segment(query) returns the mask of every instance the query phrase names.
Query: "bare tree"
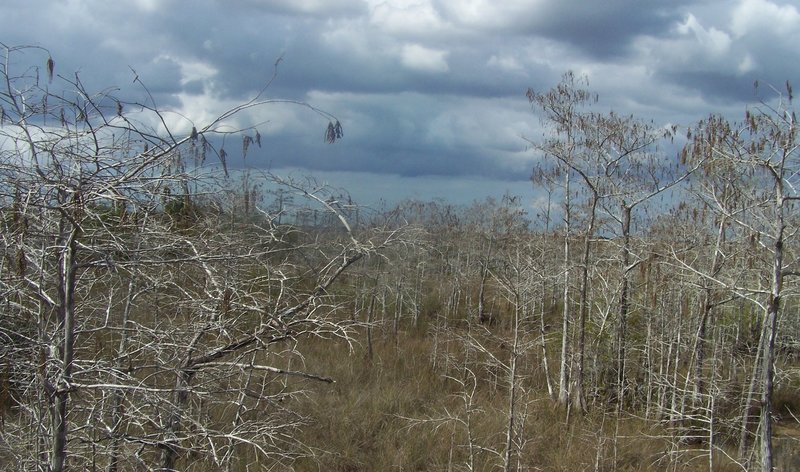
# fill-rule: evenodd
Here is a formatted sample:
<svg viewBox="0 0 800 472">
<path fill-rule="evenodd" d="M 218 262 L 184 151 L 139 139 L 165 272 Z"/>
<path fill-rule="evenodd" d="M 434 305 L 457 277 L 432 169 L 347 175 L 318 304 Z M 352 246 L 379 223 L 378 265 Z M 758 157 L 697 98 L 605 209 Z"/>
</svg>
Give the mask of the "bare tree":
<svg viewBox="0 0 800 472">
<path fill-rule="evenodd" d="M 598 99 L 587 90 L 588 79 L 576 80 L 573 74 L 567 73 L 557 87 L 544 94 L 528 91 L 529 101 L 541 109 L 547 121 L 554 127 L 555 135 L 540 142 L 528 141 L 556 163 L 556 171 L 566 176 L 562 190 L 565 198 L 564 313 L 568 314 L 570 302 L 569 290 L 571 266 L 569 250 L 575 210 L 580 207 L 575 200 L 582 198 L 586 208 L 579 278 L 579 315 L 575 359 L 575 390 L 571 395 L 575 405 L 583 410 L 586 405 L 584 388 L 585 376 L 585 335 L 589 304 L 588 299 L 592 241 L 596 230 L 599 210 L 618 225 L 621 282 L 619 286 L 616 348 L 617 396 L 621 407 L 624 395 L 626 328 L 630 304 L 631 272 L 642 259 L 633 260 L 632 221 L 636 210 L 657 195 L 681 182 L 693 170 L 680 168 L 677 172 L 665 162 L 657 147 L 661 139 L 671 137 L 675 129 L 661 129 L 630 117 L 622 117 L 614 113 L 600 114 L 578 109 Z M 562 357 L 559 401 L 566 404 L 569 317 L 565 315 L 562 325 Z M 570 180 L 570 175 L 577 180 L 577 185 Z"/>
<path fill-rule="evenodd" d="M 219 137 L 240 134 L 244 153 L 262 140 L 256 128 L 233 130 L 227 123 L 238 113 L 285 100 L 263 98 L 269 83 L 251 99 L 206 124 L 190 124 L 191 131 L 180 137 L 166 126 L 167 119 L 142 84 L 145 100 L 140 103 L 86 90 L 79 77 L 55 76 L 55 62 L 42 49 L 2 46 L 4 62 L 0 74 L 0 205 L 3 218 L 0 299 L 5 306 L 0 369 L 11 386 L 14 411 L 0 434 L 21 469 L 60 471 L 81 463 L 114 470 L 141 467 L 171 470 L 202 460 L 227 468 L 249 456 L 284 462 L 305 451 L 292 441 L 292 430 L 303 421 L 279 402 L 297 390 L 284 379 L 331 382 L 330 378 L 301 365 L 301 342 L 309 337 L 350 339 L 353 320 L 339 315 L 333 284 L 356 262 L 396 241 L 398 230 L 354 230 L 335 195 L 312 180 L 296 181 L 265 174 L 262 184 L 247 185 L 241 199 L 245 212 L 226 193 L 229 155 Z M 260 185 L 274 187 L 332 216 L 336 225 L 323 234 L 309 235 L 300 226 L 279 224 L 252 193 Z M 330 121 L 324 137 L 330 143 L 342 138 L 341 125 L 330 114 L 291 100 Z M 43 55 L 42 66 L 15 72 L 15 58 L 23 52 Z M 220 166 L 218 173 L 206 163 L 206 156 L 216 156 Z"/>
<path fill-rule="evenodd" d="M 571 259 L 572 217 L 573 209 L 571 179 L 574 173 L 574 163 L 581 151 L 580 147 L 581 135 L 583 131 L 580 108 L 596 100 L 596 96 L 584 88 L 589 83 L 587 78 L 576 78 L 572 72 L 567 72 L 563 77 L 561 83 L 546 93 L 538 93 L 531 89 L 526 93 L 529 102 L 543 113 L 542 121 L 549 130 L 554 132 L 556 136 L 546 138 L 543 143 L 528 141 L 546 156 L 556 158 L 556 166 L 553 171 L 563 176 L 564 182 L 561 190 L 563 196 L 564 226 L 563 265 L 562 271 L 563 279 L 561 356 L 559 375 L 558 403 L 565 406 L 569 403 L 569 357 L 571 306 L 572 302 L 570 293 L 572 264 Z"/>
<path fill-rule="evenodd" d="M 774 466 L 772 439 L 773 410 L 772 397 L 775 379 L 776 344 L 782 301 L 788 293 L 784 278 L 795 275 L 796 260 L 791 256 L 797 230 L 790 216 L 797 200 L 800 170 L 796 118 L 792 106 L 792 90 L 787 81 L 785 93 L 777 93 L 777 99 L 770 102 L 762 101 L 760 105 L 748 110 L 743 123 L 735 124 L 714 115 L 697 127 L 688 154 L 690 158 L 699 156 L 709 159 L 707 175 L 715 178 L 706 178 L 701 181 L 704 201 L 717 214 L 720 221 L 729 222 L 743 239 L 751 242 L 760 266 L 756 280 L 742 278 L 742 274 L 717 274 L 713 265 L 710 271 L 698 271 L 707 279 L 738 296 L 748 299 L 764 312 L 751 384 L 743 410 L 741 453 L 745 457 L 749 449 L 748 424 L 752 409 L 750 398 L 758 394 L 760 413 L 759 430 L 761 466 L 764 471 L 772 471 Z M 725 171 L 726 179 L 718 178 L 721 170 Z"/>
</svg>

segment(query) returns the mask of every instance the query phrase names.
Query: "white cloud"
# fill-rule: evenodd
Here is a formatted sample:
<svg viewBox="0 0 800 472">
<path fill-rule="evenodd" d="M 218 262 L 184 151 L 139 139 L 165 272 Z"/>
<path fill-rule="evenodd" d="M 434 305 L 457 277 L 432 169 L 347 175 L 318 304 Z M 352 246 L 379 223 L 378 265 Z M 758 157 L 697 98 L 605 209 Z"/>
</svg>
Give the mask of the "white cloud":
<svg viewBox="0 0 800 472">
<path fill-rule="evenodd" d="M 444 50 L 428 48 L 419 44 L 407 44 L 402 47 L 401 54 L 401 60 L 403 65 L 408 68 L 421 71 L 440 73 L 449 72 L 449 66 L 447 61 L 448 51 Z"/>
<path fill-rule="evenodd" d="M 637 61 L 652 73 L 664 72 L 673 73 L 680 71 L 696 73 L 696 72 L 737 75 L 748 70 L 749 64 L 743 60 L 746 49 L 737 44 L 728 32 L 714 26 L 707 26 L 693 14 L 689 13 L 684 20 L 673 28 L 671 37 L 661 38 L 645 36 L 638 38 L 634 45 L 637 52 Z"/>
<path fill-rule="evenodd" d="M 147 12 L 153 12 L 157 10 L 159 6 L 160 0 L 135 0 L 134 2 L 137 7 L 141 10 Z"/>
<path fill-rule="evenodd" d="M 742 0 L 733 11 L 731 26 L 732 31 L 738 38 L 750 34 L 762 34 L 766 32 L 779 35 L 797 35 L 800 30 L 800 12 L 795 5 L 779 5 L 766 0 Z"/>
<path fill-rule="evenodd" d="M 509 55 L 500 55 L 492 55 L 487 63 L 488 66 L 500 69 L 507 72 L 521 72 L 525 70 L 523 66 L 516 57 Z"/>
<path fill-rule="evenodd" d="M 423 2 L 408 3 L 404 2 L 381 2 L 372 9 L 369 22 L 385 34 L 397 35 L 410 38 L 430 37 L 430 36 L 450 29 L 449 25 L 444 22 L 438 13 L 429 3 Z"/>
<path fill-rule="evenodd" d="M 693 14 L 689 14 L 684 23 L 680 24 L 675 30 L 682 35 L 693 35 L 698 46 L 705 52 L 713 56 L 720 56 L 729 52 L 732 42 L 730 36 L 725 32 L 713 27 L 705 28 Z"/>
<path fill-rule="evenodd" d="M 486 29 L 494 29 L 506 27 L 516 23 L 521 19 L 534 14 L 548 3 L 541 0 L 505 0 L 501 2 L 490 0 L 437 0 L 436 5 L 444 13 L 445 17 L 463 26 L 468 27 Z"/>
<path fill-rule="evenodd" d="M 525 137 L 533 137 L 537 123 L 524 99 L 496 99 L 460 98 L 458 99 L 439 99 L 437 110 L 431 110 L 435 115 L 426 125 L 424 141 L 433 145 L 453 150 L 466 149 L 483 149 L 486 153 L 483 157 L 507 168 L 529 167 L 536 155 L 525 151 L 526 145 Z"/>
<path fill-rule="evenodd" d="M 800 39 L 800 14 L 797 7 L 787 4 L 781 5 L 771 0 L 739 0 L 726 15 L 719 10 L 703 8 L 701 4 L 694 5 L 681 22 L 676 24 L 668 37 L 641 36 L 635 43 L 637 54 L 631 59 L 645 66 L 652 77 L 670 77 L 674 82 L 702 92 L 703 97 L 696 97 L 697 107 L 713 103 L 714 108 L 727 107 L 724 102 L 708 98 L 732 95 L 744 98 L 753 91 L 749 88 L 753 80 L 775 83 L 780 83 L 796 75 L 800 64 L 791 58 L 796 57 L 796 45 Z M 655 99 L 654 103 L 662 109 L 670 107 L 669 102 Z M 681 95 L 674 95 L 675 103 L 682 103 Z M 654 88 L 663 90 L 667 83 Z M 680 87 L 674 88 L 674 92 L 680 93 Z"/>
<path fill-rule="evenodd" d="M 164 60 L 176 63 L 180 69 L 181 75 L 181 85 L 185 85 L 190 82 L 195 81 L 208 81 L 212 79 L 218 74 L 218 70 L 212 65 L 203 61 L 188 59 L 184 59 L 172 56 L 168 54 L 161 54 L 154 59 L 154 61 Z"/>
<path fill-rule="evenodd" d="M 747 73 L 757 70 L 758 65 L 751 53 L 746 53 L 742 58 L 739 64 L 738 70 L 741 75 Z"/>
</svg>

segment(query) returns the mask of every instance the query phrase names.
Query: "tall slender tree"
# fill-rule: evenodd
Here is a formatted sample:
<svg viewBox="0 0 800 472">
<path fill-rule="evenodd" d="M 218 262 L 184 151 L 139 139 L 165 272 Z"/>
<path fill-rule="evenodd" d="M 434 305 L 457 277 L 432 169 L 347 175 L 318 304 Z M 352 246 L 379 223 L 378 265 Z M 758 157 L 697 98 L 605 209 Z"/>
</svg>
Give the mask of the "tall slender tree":
<svg viewBox="0 0 800 472">
<path fill-rule="evenodd" d="M 756 361 L 753 366 L 753 379 L 760 380 L 751 384 L 747 397 L 758 395 L 760 412 L 759 428 L 760 460 L 762 471 L 772 471 L 774 467 L 773 448 L 773 393 L 775 378 L 776 343 L 783 300 L 786 294 L 785 278 L 797 275 L 791 249 L 796 243 L 796 220 L 790 218 L 795 202 L 800 199 L 800 153 L 796 115 L 793 109 L 791 85 L 787 82 L 785 91 L 770 101 L 762 101 L 759 105 L 747 110 L 743 123 L 732 123 L 720 116 L 713 116 L 698 125 L 687 155 L 691 158 L 708 158 L 706 175 L 717 176 L 719 169 L 730 170 L 727 174 L 735 179 L 706 178 L 702 180 L 705 201 L 717 214 L 719 219 L 735 226 L 739 234 L 753 242 L 755 250 L 763 256 L 760 277 L 753 281 L 732 277 L 720 277 L 713 270 L 703 273 L 709 280 L 749 300 L 763 311 Z M 743 410 L 741 453 L 745 460 L 749 449 L 748 420 L 753 409 L 747 401 Z"/>
<path fill-rule="evenodd" d="M 559 371 L 559 380 L 557 400 L 559 404 L 566 406 L 569 402 L 570 348 L 570 327 L 572 318 L 571 273 L 572 269 L 571 252 L 573 197 L 572 181 L 573 173 L 573 164 L 578 157 L 582 130 L 581 109 L 597 99 L 585 88 L 589 80 L 585 77 L 576 77 L 573 72 L 567 72 L 557 86 L 546 92 L 537 92 L 529 88 L 526 95 L 530 103 L 540 115 L 546 131 L 553 133 L 541 141 L 529 140 L 532 145 L 547 157 L 555 158 L 553 172 L 562 176 L 563 216 L 564 226 L 562 275 L 563 279 L 561 356 Z"/>
</svg>

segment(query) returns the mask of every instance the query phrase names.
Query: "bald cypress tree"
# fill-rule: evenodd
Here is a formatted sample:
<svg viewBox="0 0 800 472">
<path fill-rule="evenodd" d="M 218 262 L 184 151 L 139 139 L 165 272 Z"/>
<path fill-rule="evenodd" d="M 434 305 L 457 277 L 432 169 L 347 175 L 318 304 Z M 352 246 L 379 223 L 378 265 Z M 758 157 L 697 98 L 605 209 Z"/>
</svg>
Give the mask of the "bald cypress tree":
<svg viewBox="0 0 800 472">
<path fill-rule="evenodd" d="M 800 152 L 796 117 L 792 103 L 792 88 L 788 82 L 785 90 L 774 98 L 748 109 L 742 122 L 734 123 L 722 117 L 713 115 L 696 126 L 686 159 L 705 159 L 704 170 L 699 182 L 705 204 L 716 213 L 718 220 L 731 225 L 743 244 L 751 244 L 751 253 L 759 264 L 755 280 L 744 279 L 737 273 L 725 278 L 717 274 L 714 265 L 705 275 L 709 281 L 749 301 L 762 312 L 756 355 L 752 365 L 752 381 L 745 395 L 741 425 L 740 454 L 745 462 L 749 463 L 751 436 L 750 418 L 758 411 L 758 436 L 761 469 L 767 471 L 773 470 L 773 425 L 776 345 L 783 300 L 795 285 L 787 285 L 786 280 L 796 277 L 794 249 L 797 243 L 797 220 L 794 216 L 796 202 L 800 199 Z"/>
</svg>

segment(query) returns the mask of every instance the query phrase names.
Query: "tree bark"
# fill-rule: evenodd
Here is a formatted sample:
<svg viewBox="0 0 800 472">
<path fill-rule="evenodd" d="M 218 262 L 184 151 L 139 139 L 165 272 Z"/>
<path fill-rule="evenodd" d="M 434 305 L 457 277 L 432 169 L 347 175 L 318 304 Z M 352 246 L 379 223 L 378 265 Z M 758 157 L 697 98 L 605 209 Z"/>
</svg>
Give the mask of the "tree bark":
<svg viewBox="0 0 800 472">
<path fill-rule="evenodd" d="M 62 239 L 64 246 L 60 261 L 58 287 L 59 300 L 58 313 L 58 321 L 62 331 L 63 340 L 61 346 L 56 349 L 58 353 L 61 366 L 59 377 L 55 383 L 55 400 L 52 409 L 52 446 L 50 472 L 60 472 L 65 470 L 66 452 L 68 429 L 67 419 L 71 386 L 74 353 L 75 335 L 75 294 L 77 270 L 75 259 L 77 251 L 78 228 L 73 226 L 66 236 Z M 73 225 L 62 221 L 62 225 Z"/>
<path fill-rule="evenodd" d="M 570 307 L 570 229 L 571 211 L 570 194 L 570 169 L 565 169 L 565 195 L 564 199 L 565 211 L 565 226 L 563 262 L 563 275 L 564 279 L 563 296 L 562 323 L 561 355 L 560 364 L 558 396 L 558 404 L 565 407 L 569 401 L 569 391 L 568 387 L 569 379 L 569 341 Z"/>
<path fill-rule="evenodd" d="M 631 251 L 630 244 L 631 207 L 623 203 L 621 208 L 622 210 L 622 232 L 623 242 L 621 260 L 622 277 L 620 290 L 619 303 L 619 316 L 617 330 L 617 379 L 618 411 L 622 410 L 624 403 L 625 384 L 626 340 L 627 317 L 629 312 L 629 300 L 630 268 L 629 269 Z"/>
<path fill-rule="evenodd" d="M 504 461 L 504 472 L 509 472 L 511 469 L 511 458 L 514 435 L 517 397 L 517 361 L 519 341 L 519 298 L 516 297 L 514 316 L 513 343 L 511 349 L 509 365 L 509 388 L 510 390 L 508 402 L 508 416 L 506 432 L 506 439 Z"/>
<path fill-rule="evenodd" d="M 491 315 L 487 315 L 485 307 L 485 289 L 489 273 L 489 265 L 492 252 L 494 239 L 493 235 L 490 234 L 488 242 L 485 256 L 481 262 L 480 284 L 479 287 L 478 300 L 477 321 L 482 324 L 490 322 Z"/>
<path fill-rule="evenodd" d="M 588 290 L 589 282 L 588 278 L 590 258 L 591 240 L 593 236 L 598 196 L 596 192 L 593 192 L 590 208 L 589 221 L 584 240 L 583 251 L 581 265 L 581 278 L 579 308 L 577 357 L 576 366 L 575 391 L 573 393 L 573 406 L 583 412 L 587 409 L 584 386 L 585 380 L 585 328 L 588 315 L 589 302 L 588 301 Z"/>
<path fill-rule="evenodd" d="M 714 303 L 714 297 L 709 282 L 705 281 L 702 300 L 701 313 L 698 325 L 695 348 L 694 385 L 692 402 L 693 408 L 698 406 L 701 401 L 701 397 L 704 392 L 703 370 L 706 354 L 708 325 L 710 316 Z M 723 217 L 719 223 L 718 232 L 711 264 L 711 272 L 712 276 L 716 276 L 720 269 L 721 265 L 721 256 L 722 245 L 725 239 L 725 218 Z"/>
<path fill-rule="evenodd" d="M 123 418 L 123 408 L 124 392 L 118 389 L 112 393 L 111 420 L 111 436 L 110 457 L 109 461 L 108 472 L 117 472 L 119 459 L 119 450 L 120 440 L 118 432 Z M 124 368 L 122 364 L 127 349 L 128 341 L 128 330 L 127 326 L 133 304 L 135 283 L 132 278 L 128 285 L 128 290 L 125 307 L 123 311 L 123 318 L 120 324 L 122 329 L 120 342 L 117 353 L 118 362 L 116 366 L 116 376 L 120 378 L 119 372 Z"/>
<path fill-rule="evenodd" d="M 772 416 L 773 405 L 772 401 L 774 378 L 774 361 L 775 343 L 783 280 L 782 276 L 783 262 L 783 239 L 784 229 L 782 201 L 782 190 L 778 184 L 778 231 L 773 248 L 773 264 L 771 293 L 768 300 L 764 327 L 766 335 L 762 360 L 763 389 L 761 399 L 761 437 L 762 471 L 767 472 L 773 472 Z"/>
<path fill-rule="evenodd" d="M 194 371 L 187 369 L 181 369 L 177 376 L 175 388 L 172 401 L 171 409 L 166 426 L 166 440 L 158 446 L 162 448 L 161 461 L 161 470 L 172 472 L 176 470 L 175 468 L 178 457 L 179 442 L 177 436 L 182 424 L 181 418 L 188 404 L 190 386 Z"/>
</svg>

